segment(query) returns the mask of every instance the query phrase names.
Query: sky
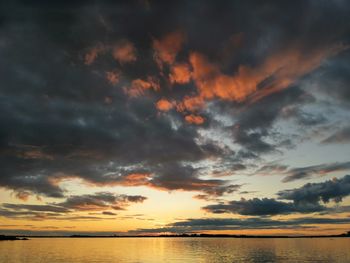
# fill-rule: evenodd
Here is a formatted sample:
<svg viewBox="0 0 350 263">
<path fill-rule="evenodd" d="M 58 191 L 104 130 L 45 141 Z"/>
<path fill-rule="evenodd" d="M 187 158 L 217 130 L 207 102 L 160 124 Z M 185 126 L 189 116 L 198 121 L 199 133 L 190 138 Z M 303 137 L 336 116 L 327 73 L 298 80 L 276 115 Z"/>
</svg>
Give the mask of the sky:
<svg viewBox="0 0 350 263">
<path fill-rule="evenodd" d="M 0 234 L 65 235 L 80 233 L 130 235 L 184 233 L 269 234 L 339 234 L 350 230 L 350 16 L 350 3 L 344 0 L 250 1 L 210 1 L 204 0 L 182 1 L 105 1 L 81 0 L 75 1 L 15 0 L 0 2 Z"/>
</svg>

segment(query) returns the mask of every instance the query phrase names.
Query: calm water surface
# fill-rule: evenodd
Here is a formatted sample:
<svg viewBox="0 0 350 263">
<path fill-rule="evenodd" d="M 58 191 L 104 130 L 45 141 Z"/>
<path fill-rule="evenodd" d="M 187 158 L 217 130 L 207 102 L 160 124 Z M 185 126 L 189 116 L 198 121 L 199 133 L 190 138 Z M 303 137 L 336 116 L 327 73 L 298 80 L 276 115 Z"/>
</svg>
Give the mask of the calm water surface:
<svg viewBox="0 0 350 263">
<path fill-rule="evenodd" d="M 350 262 L 350 238 L 290 239 L 245 239 L 223 238 L 124 238 L 120 239 L 100 238 L 82 238 L 78 239 L 60 238 L 34 238 L 28 241 L 0 241 L 0 263 L 23 262 L 47 262 L 51 263 L 62 262 L 67 263 L 84 262 L 98 262 L 139 263 L 178 262 L 186 263 L 197 262 Z"/>
</svg>

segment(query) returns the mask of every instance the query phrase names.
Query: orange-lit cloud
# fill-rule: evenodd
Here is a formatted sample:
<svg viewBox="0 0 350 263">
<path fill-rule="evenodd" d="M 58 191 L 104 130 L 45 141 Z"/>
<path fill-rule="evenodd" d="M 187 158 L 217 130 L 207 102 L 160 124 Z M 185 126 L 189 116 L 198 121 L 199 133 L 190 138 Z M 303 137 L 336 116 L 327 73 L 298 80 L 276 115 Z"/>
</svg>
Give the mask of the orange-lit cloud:
<svg viewBox="0 0 350 263">
<path fill-rule="evenodd" d="M 205 119 L 204 121 L 204 118 L 198 115 L 194 115 L 193 114 L 185 116 L 185 119 L 188 123 L 193 124 L 199 125 L 204 123 Z"/>
<path fill-rule="evenodd" d="M 98 44 L 98 45 L 92 48 L 86 53 L 84 58 L 84 62 L 86 65 L 90 65 L 95 61 L 99 54 L 104 52 L 106 49 L 104 45 L 100 44 Z"/>
<path fill-rule="evenodd" d="M 161 174 L 145 172 L 138 173 L 134 173 L 123 175 L 119 177 L 104 181 L 97 181 L 84 178 L 80 178 L 89 186 L 96 186 L 100 187 L 107 186 L 123 186 L 130 187 L 143 186 L 163 191 L 181 190 L 182 191 L 194 191 L 203 192 L 208 196 L 221 196 L 226 193 L 232 193 L 240 188 L 240 185 L 236 185 L 228 184 L 229 181 L 213 179 L 202 179 L 190 174 L 175 174 L 178 176 L 174 176 L 171 174 Z M 58 178 L 56 183 L 60 181 Z M 168 170 L 173 172 L 173 170 Z"/>
<path fill-rule="evenodd" d="M 128 63 L 136 61 L 137 58 L 136 53 L 136 49 L 134 46 L 130 41 L 126 40 L 122 40 L 116 44 L 113 48 L 112 50 L 112 54 L 115 59 L 121 63 Z"/>
<path fill-rule="evenodd" d="M 52 160 L 55 158 L 51 155 L 43 152 L 39 149 L 31 149 L 33 150 L 26 151 L 22 153 L 18 154 L 21 156 L 26 159 L 33 159 Z"/>
<path fill-rule="evenodd" d="M 61 173 L 58 173 L 54 174 L 50 177 L 48 179 L 49 184 L 52 186 L 59 186 L 59 184 L 65 181 L 73 180 L 75 179 L 79 179 L 79 176 L 75 175 L 68 175 Z"/>
<path fill-rule="evenodd" d="M 23 201 L 27 201 L 31 194 L 29 192 L 25 191 L 18 191 L 15 193 L 15 197 Z"/>
<path fill-rule="evenodd" d="M 129 174 L 125 176 L 123 180 L 120 184 L 124 186 L 137 186 L 148 185 L 148 181 L 150 180 L 151 176 L 151 174 L 147 173 L 132 173 L 134 174 Z"/>
<path fill-rule="evenodd" d="M 324 60 L 341 52 L 349 47 L 338 43 L 338 45 L 316 49 L 306 54 L 299 48 L 291 48 L 286 51 L 277 53 L 268 58 L 260 67 L 256 69 L 254 74 L 260 83 L 269 77 L 273 77 L 264 87 L 252 95 L 249 102 L 254 102 L 266 96 L 287 88 L 303 76 L 318 68 Z"/>
<path fill-rule="evenodd" d="M 95 186 L 99 187 L 110 186 L 149 186 L 149 182 L 151 179 L 153 175 L 150 173 L 131 173 L 120 177 L 120 180 L 113 180 L 103 181 L 99 182 L 90 180 L 85 178 L 84 177 L 83 182 L 89 186 Z"/>
<path fill-rule="evenodd" d="M 109 71 L 107 72 L 106 73 L 106 77 L 109 83 L 113 85 L 116 85 L 120 80 L 120 73 L 117 71 Z"/>
<path fill-rule="evenodd" d="M 179 84 L 185 84 L 189 82 L 191 78 L 191 72 L 188 64 L 184 63 L 180 63 L 182 64 L 176 64 L 171 67 L 171 72 L 169 75 L 169 79 L 172 84 L 178 83 Z"/>
<path fill-rule="evenodd" d="M 132 97 L 138 97 L 144 95 L 144 91 L 147 90 L 153 89 L 154 91 L 158 91 L 160 90 L 160 86 L 158 80 L 152 77 L 148 77 L 147 80 L 137 79 L 133 80 L 130 87 L 126 88 L 124 88 L 125 93 L 129 96 Z"/>
<path fill-rule="evenodd" d="M 69 210 L 64 212 L 71 212 L 72 210 L 79 211 L 97 211 L 109 209 L 119 210 L 123 210 L 132 203 L 140 203 L 144 202 L 147 198 L 143 196 L 139 195 L 120 195 L 109 192 L 99 192 L 94 194 L 74 195 L 69 196 L 66 200 L 60 203 L 55 203 L 56 207 L 68 209 Z"/>
<path fill-rule="evenodd" d="M 156 104 L 156 108 L 161 111 L 167 111 L 171 110 L 174 106 L 174 103 L 173 103 L 168 100 L 163 98 L 164 99 L 160 99 Z"/>
<path fill-rule="evenodd" d="M 197 52 L 192 52 L 189 59 L 193 69 L 192 75 L 198 91 L 198 96 L 191 99 L 185 98 L 181 105 L 186 109 L 191 110 L 192 101 L 203 101 L 217 98 L 225 100 L 240 102 L 246 101 L 253 102 L 258 100 L 270 94 L 277 92 L 286 88 L 303 76 L 309 73 L 318 67 L 327 58 L 347 48 L 341 45 L 315 50 L 308 54 L 304 54 L 300 48 L 291 48 L 271 55 L 260 65 L 254 68 L 241 65 L 235 75 L 227 75 L 221 72 L 219 65 L 212 63 L 203 55 Z"/>
<path fill-rule="evenodd" d="M 189 111 L 195 111 L 201 109 L 205 104 L 205 102 L 203 98 L 199 96 L 189 97 L 190 96 L 185 96 L 181 102 L 177 103 L 177 110 L 180 112 L 182 112 L 186 110 Z"/>
<path fill-rule="evenodd" d="M 226 75 L 221 72 L 219 66 L 209 62 L 205 56 L 197 52 L 190 53 L 190 61 L 193 68 L 193 72 L 192 75 L 198 90 L 199 96 L 207 100 L 215 98 L 219 98 L 227 100 L 240 101 L 244 100 L 247 96 L 255 91 L 260 79 L 255 78 L 253 72 L 249 68 L 241 66 L 239 69 L 237 74 L 233 76 Z"/>
<path fill-rule="evenodd" d="M 123 64 L 124 63 L 128 63 L 133 62 L 137 60 L 137 53 L 136 49 L 133 44 L 129 41 L 125 39 L 118 42 L 113 46 L 100 43 L 93 47 L 88 50 L 84 57 L 84 62 L 86 65 L 90 65 L 95 62 L 99 55 L 108 51 L 109 52 L 111 51 L 113 58 Z"/>
<path fill-rule="evenodd" d="M 181 49 L 182 46 L 185 40 L 185 35 L 184 33 L 180 31 L 175 31 L 177 32 L 173 32 L 166 35 L 160 39 L 154 39 L 153 42 L 153 46 L 155 53 L 155 59 L 159 67 L 162 68 L 163 63 L 169 64 L 169 65 L 173 64 L 178 53 Z"/>
</svg>

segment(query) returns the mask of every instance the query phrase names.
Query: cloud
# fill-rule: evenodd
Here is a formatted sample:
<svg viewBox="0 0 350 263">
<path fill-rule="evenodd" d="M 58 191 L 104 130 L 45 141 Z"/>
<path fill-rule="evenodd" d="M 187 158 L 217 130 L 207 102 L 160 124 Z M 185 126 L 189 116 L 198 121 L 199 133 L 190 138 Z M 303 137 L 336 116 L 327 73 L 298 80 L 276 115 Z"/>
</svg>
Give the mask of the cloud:
<svg viewBox="0 0 350 263">
<path fill-rule="evenodd" d="M 108 52 L 111 52 L 112 57 L 120 63 L 122 64 L 126 63 L 130 63 L 135 61 L 137 60 L 136 49 L 133 44 L 133 43 L 126 39 L 121 39 L 123 40 L 119 40 L 113 45 L 107 45 L 100 43 L 93 47 L 88 49 L 89 50 L 85 53 L 84 60 L 85 65 L 89 65 L 93 64 L 100 55 L 103 55 Z"/>
<path fill-rule="evenodd" d="M 80 195 L 70 196 L 63 202 L 56 204 L 59 206 L 78 211 L 85 211 L 104 210 L 109 208 L 116 210 L 123 210 L 131 203 L 141 203 L 148 198 L 139 195 L 135 196 L 121 195 L 117 195 L 107 192 L 98 192 L 100 193 L 92 194 Z"/>
<path fill-rule="evenodd" d="M 350 52 L 347 51 L 331 60 L 325 65 L 318 70 L 310 79 L 310 86 L 314 88 L 318 93 L 325 95 L 327 100 L 333 99 L 338 105 L 342 106 L 349 107 L 350 97 L 350 93 L 348 88 L 350 81 L 349 72 L 350 74 L 350 67 L 348 61 L 350 57 Z M 349 43 L 347 39 L 345 43 Z"/>
<path fill-rule="evenodd" d="M 132 42 L 128 41 L 130 40 L 122 39 L 124 40 L 121 40 L 113 46 L 112 50 L 112 54 L 114 58 L 122 64 L 124 63 L 128 63 L 136 61 L 137 57 L 136 55 L 137 51 Z"/>
<path fill-rule="evenodd" d="M 69 221 L 89 221 L 110 220 L 115 218 L 109 217 L 97 216 L 77 215 L 62 213 L 42 211 L 21 210 L 5 209 L 0 208 L 0 217 L 5 217 L 11 219 L 27 220 L 36 221 L 56 220 Z"/>
<path fill-rule="evenodd" d="M 65 201 L 58 203 L 47 203 L 42 205 L 2 203 L 0 207 L 0 216 L 11 218 L 16 218 L 32 220 L 43 220 L 47 219 L 56 220 L 95 220 L 104 219 L 104 217 L 94 217 L 74 214 L 77 212 L 102 211 L 100 215 L 116 215 L 115 213 L 107 210 L 125 210 L 130 205 L 134 203 L 143 203 L 147 198 L 140 195 L 119 195 L 108 192 L 100 192 L 95 194 L 73 195 L 66 198 Z"/>
<path fill-rule="evenodd" d="M 309 127 L 315 126 L 327 123 L 327 118 L 323 115 L 319 113 L 317 114 L 312 114 L 308 112 L 306 112 L 297 107 L 293 106 L 291 107 L 286 107 L 282 109 L 282 117 L 286 119 L 287 118 L 294 118 L 299 125 Z"/>
<path fill-rule="evenodd" d="M 131 172 L 127 173 L 124 170 L 122 174 L 116 173 L 106 174 L 103 178 L 99 177 L 86 177 L 78 176 L 77 178 L 83 179 L 88 185 L 99 186 L 144 186 L 163 191 L 174 191 L 178 190 L 183 191 L 191 191 L 202 192 L 210 196 L 220 196 L 238 191 L 241 186 L 240 184 L 231 184 L 231 180 L 211 179 L 202 179 L 200 176 L 199 169 L 196 169 L 189 165 L 182 165 L 184 164 L 170 162 L 155 166 L 152 167 L 152 172 L 144 170 L 141 172 Z M 95 200 L 94 196 L 85 195 L 87 196 L 76 196 L 77 201 L 84 198 Z M 64 180 L 64 177 L 57 176 L 57 181 Z M 97 200 L 96 203 L 104 203 L 100 200 Z M 67 199 L 68 202 L 71 199 Z"/>
<path fill-rule="evenodd" d="M 350 175 L 347 175 L 339 179 L 335 178 L 321 183 L 309 183 L 299 188 L 279 191 L 277 194 L 280 199 L 293 200 L 295 204 L 304 203 L 317 203 L 320 201 L 327 203 L 332 200 L 336 202 L 341 202 L 344 197 L 350 195 Z"/>
<path fill-rule="evenodd" d="M 51 212 L 62 213 L 66 213 L 70 212 L 70 209 L 56 205 L 36 205 L 20 204 L 16 204 L 4 203 L 3 202 L 2 207 L 16 211 L 20 211 L 27 210 L 34 212 Z"/>
<path fill-rule="evenodd" d="M 201 116 L 190 114 L 191 115 L 186 115 L 185 118 L 186 122 L 191 123 L 189 124 L 194 124 L 199 125 L 204 123 L 205 119 Z"/>
<path fill-rule="evenodd" d="M 177 110 L 180 112 L 189 111 L 191 112 L 200 110 L 205 104 L 205 103 L 204 99 L 198 96 L 194 97 L 185 96 L 182 101 L 177 103 Z"/>
<path fill-rule="evenodd" d="M 169 77 L 170 83 L 175 84 L 175 83 L 180 84 L 185 84 L 191 81 L 191 72 L 188 64 L 184 63 L 180 63 L 182 64 L 176 64 L 171 67 L 171 72 L 169 75 Z"/>
<path fill-rule="evenodd" d="M 84 93 L 79 95 L 80 99 L 73 97 L 62 99 L 61 94 L 59 92 L 48 99 L 44 97 L 41 102 L 37 104 L 34 94 L 30 95 L 16 96 L 7 95 L 8 104 L 2 104 L 2 112 L 3 128 L 1 132 L 1 142 L 3 149 L 0 160 L 3 172 L 0 178 L 0 185 L 4 187 L 18 191 L 28 191 L 53 197 L 63 197 L 64 193 L 59 185 L 59 178 L 81 178 L 87 181 L 97 183 L 111 183 L 119 181 L 119 177 L 134 173 L 127 168 L 141 163 L 152 172 L 154 166 L 170 161 L 175 162 L 184 160 L 192 162 L 215 156 L 220 156 L 221 152 L 217 146 L 208 144 L 198 145 L 196 141 L 197 131 L 190 127 L 180 126 L 175 130 L 166 116 L 158 116 L 152 100 L 135 101 L 131 106 L 125 103 L 122 90 L 117 96 L 112 94 L 112 104 L 103 105 L 97 101 L 87 103 L 88 98 L 84 98 Z M 86 85 L 91 93 L 97 92 L 97 97 L 102 89 L 90 88 L 94 81 L 88 81 Z M 23 122 L 22 116 L 27 116 L 28 122 Z M 34 148 L 39 154 L 32 154 Z M 101 100 L 104 104 L 104 96 L 100 96 Z M 120 174 L 118 166 L 122 168 Z M 65 115 L 70 111 L 70 116 Z"/>
<path fill-rule="evenodd" d="M 216 97 L 224 99 L 237 101 L 241 101 L 246 98 L 247 94 L 251 94 L 255 91 L 257 83 L 250 77 L 244 68 L 241 68 L 239 73 L 240 77 L 231 77 L 227 75 L 222 74 L 217 66 L 210 63 L 205 56 L 196 52 L 192 52 L 189 59 L 193 68 L 193 78 L 195 82 L 199 92 L 200 96 L 206 99 L 212 99 Z M 240 78 L 246 78 L 246 81 L 241 81 Z M 254 84 L 248 84 L 248 81 L 252 82 Z"/>
<path fill-rule="evenodd" d="M 118 83 L 119 83 L 120 79 L 120 72 L 118 71 L 110 71 L 106 72 L 106 78 L 110 84 L 115 85 Z"/>
<path fill-rule="evenodd" d="M 153 48 L 155 52 L 154 55 L 156 61 L 158 65 L 162 68 L 163 63 L 169 64 L 170 65 L 174 63 L 177 55 L 179 51 L 180 51 L 185 40 L 185 36 L 184 32 L 180 31 L 174 31 L 176 32 L 169 33 L 159 39 L 153 39 Z"/>
<path fill-rule="evenodd" d="M 234 112 L 238 109 L 238 113 L 235 114 L 236 120 L 232 125 L 228 127 L 235 143 L 239 145 L 244 149 L 241 150 L 250 156 L 259 156 L 270 153 L 275 153 L 279 151 L 279 148 L 286 148 L 285 145 L 289 148 L 290 143 L 286 144 L 286 139 L 278 135 L 278 131 L 274 130 L 274 124 L 284 116 L 282 114 L 285 107 L 293 105 L 298 106 L 309 103 L 312 97 L 296 86 L 291 89 L 286 89 L 279 92 L 263 98 L 248 107 L 239 108 L 228 108 L 217 109 L 217 114 L 223 114 L 229 110 Z M 286 136 L 288 142 L 288 138 L 290 141 L 291 136 Z"/>
<path fill-rule="evenodd" d="M 90 65 L 95 62 L 95 61 L 100 54 L 105 52 L 106 51 L 106 47 L 100 43 L 96 46 L 89 49 L 87 53 L 85 55 L 84 60 L 86 65 Z"/>
<path fill-rule="evenodd" d="M 284 175 L 282 182 L 289 182 L 302 179 L 309 179 L 316 176 L 323 176 L 327 175 L 331 173 L 343 171 L 350 170 L 350 162 L 336 162 L 334 163 L 328 163 L 316 165 L 301 167 L 288 167 L 288 165 L 280 164 L 279 163 L 273 164 L 268 164 L 264 165 L 252 173 L 252 175 Z"/>
<path fill-rule="evenodd" d="M 231 184 L 229 180 L 207 179 L 201 179 L 198 175 L 198 170 L 190 166 L 184 166 L 176 164 L 169 164 L 158 167 L 158 176 L 153 177 L 147 184 L 149 186 L 153 188 L 170 191 L 173 190 L 194 191 L 203 192 L 208 195 L 215 196 L 219 196 L 223 195 L 227 193 L 232 193 L 238 190 L 242 186 L 238 184 Z"/>
<path fill-rule="evenodd" d="M 205 56 L 197 52 L 192 52 L 189 59 L 193 68 L 193 78 L 196 84 L 198 91 L 198 96 L 206 100 L 210 100 L 216 98 L 232 101 L 241 102 L 247 99 L 253 102 L 273 93 L 278 92 L 292 86 L 299 78 L 320 66 L 323 60 L 348 48 L 339 44 L 333 47 L 329 47 L 314 51 L 308 54 L 303 54 L 299 48 L 293 48 L 285 50 L 279 53 L 273 54 L 264 61 L 261 65 L 256 68 L 251 68 L 243 65 L 239 66 L 238 71 L 235 75 L 231 76 L 221 73 L 219 66 L 209 62 Z"/>
<path fill-rule="evenodd" d="M 325 210 L 324 206 L 318 205 L 312 205 L 298 206 L 291 202 L 286 202 L 278 201 L 272 198 L 261 198 L 263 199 L 256 198 L 251 199 L 242 199 L 239 201 L 231 201 L 227 203 L 212 205 L 210 205 L 203 207 L 204 210 L 209 212 L 218 214 L 223 213 L 230 213 L 244 215 L 260 216 L 273 215 L 285 214 L 296 213 L 308 213 L 319 212 Z"/>
<path fill-rule="evenodd" d="M 281 150 L 289 142 L 276 139 L 280 134 L 273 125 L 283 117 L 282 110 L 294 106 L 311 128 L 316 122 L 313 117 L 300 110 L 301 105 L 312 104 L 316 99 L 299 86 L 301 79 L 311 76 L 328 87 L 319 85 L 323 93 L 329 92 L 333 97 L 344 102 L 347 97 L 346 73 L 348 66 L 347 51 L 337 56 L 346 47 L 348 26 L 348 4 L 302 2 L 284 3 L 277 1 L 263 4 L 264 8 L 256 10 L 254 2 L 242 3 L 239 7 L 229 2 L 219 4 L 208 1 L 194 1 L 189 5 L 179 1 L 171 3 L 152 3 L 151 10 L 146 12 L 137 2 L 104 1 L 92 5 L 90 1 L 52 3 L 43 5 L 38 0 L 27 4 L 15 2 L 0 11 L 2 39 L 0 44 L 2 87 L 0 91 L 0 117 L 2 126 L 0 133 L 0 187 L 13 190 L 22 199 L 25 193 L 63 199 L 67 194 L 60 185 L 62 181 L 75 178 L 92 185 L 146 186 L 167 191 L 196 191 L 200 194 L 218 196 L 234 191 L 239 187 L 228 180 L 213 179 L 195 169 L 209 159 L 217 165 L 232 167 L 232 163 L 250 161 Z M 222 138 L 222 142 L 216 143 L 202 138 L 213 131 L 214 136 Z M 205 116 L 205 125 L 188 125 L 186 117 L 196 122 Z M 224 148 L 227 140 L 239 149 L 235 153 Z M 331 82 L 327 83 L 318 73 L 326 70 Z M 175 110 L 170 110 L 170 104 L 158 103 L 161 99 L 169 101 Z M 54 9 L 60 11 L 53 16 L 46 16 Z M 341 85 L 333 85 L 337 80 L 341 81 Z M 309 13 L 308 19 L 300 14 Z M 323 17 L 330 18 L 326 25 Z"/>
<path fill-rule="evenodd" d="M 286 173 L 287 175 L 288 176 L 284 177 L 283 182 L 289 182 L 301 179 L 307 179 L 312 177 L 316 175 L 326 175 L 333 172 L 344 171 L 349 170 L 350 168 L 350 162 L 337 162 L 335 163 L 323 164 L 310 166 L 294 168 L 289 169 Z"/>
<path fill-rule="evenodd" d="M 337 131 L 322 141 L 321 143 L 325 144 L 336 143 L 340 144 L 341 143 L 349 143 L 350 141 L 350 127 L 345 127 Z"/>
<path fill-rule="evenodd" d="M 287 165 L 279 164 L 267 164 L 265 165 L 264 165 L 254 172 L 254 174 L 270 175 L 273 174 L 283 174 L 288 168 L 288 166 Z"/>
<path fill-rule="evenodd" d="M 249 218 L 245 219 L 227 218 L 212 218 L 190 219 L 182 221 L 177 221 L 166 226 L 158 228 L 153 228 L 139 229 L 128 232 L 132 233 L 193 233 L 210 230 L 236 230 L 259 229 L 283 229 L 314 228 L 314 225 L 330 224 L 339 225 L 344 225 L 349 224 L 350 220 L 349 218 L 337 218 L 306 217 L 302 218 L 285 220 L 276 220 L 265 218 Z"/>
<path fill-rule="evenodd" d="M 157 109 L 161 111 L 167 111 L 171 110 L 174 106 L 174 104 L 166 99 L 162 98 L 164 99 L 160 99 L 156 104 Z"/>
<path fill-rule="evenodd" d="M 136 79 L 131 82 L 131 86 L 129 88 L 125 88 L 124 90 L 126 94 L 131 97 L 139 97 L 144 95 L 144 91 L 147 90 L 151 90 L 158 91 L 160 88 L 158 81 L 152 77 L 148 77 L 147 80 L 137 79 Z"/>
<path fill-rule="evenodd" d="M 18 191 L 15 193 L 15 197 L 23 201 L 27 201 L 31 194 L 29 192 L 23 191 Z"/>
<path fill-rule="evenodd" d="M 278 199 L 288 200 L 293 202 L 280 201 L 273 198 L 264 198 L 242 199 L 238 201 L 234 200 L 226 202 L 221 202 L 217 204 L 209 205 L 202 207 L 205 211 L 218 214 L 223 213 L 230 213 L 244 215 L 257 216 L 276 215 L 298 213 L 313 213 L 318 212 L 327 213 L 331 213 L 335 211 L 335 209 L 326 207 L 319 202 L 327 203 L 332 200 L 338 203 L 342 201 L 342 199 L 350 194 L 350 176 L 346 174 L 343 178 L 330 180 L 320 183 L 309 183 L 299 188 L 288 190 L 282 190 L 277 193 Z M 341 206 L 338 210 L 342 210 Z"/>
<path fill-rule="evenodd" d="M 102 214 L 105 215 L 112 215 L 113 216 L 118 214 L 111 212 L 107 211 L 103 211 Z"/>
</svg>

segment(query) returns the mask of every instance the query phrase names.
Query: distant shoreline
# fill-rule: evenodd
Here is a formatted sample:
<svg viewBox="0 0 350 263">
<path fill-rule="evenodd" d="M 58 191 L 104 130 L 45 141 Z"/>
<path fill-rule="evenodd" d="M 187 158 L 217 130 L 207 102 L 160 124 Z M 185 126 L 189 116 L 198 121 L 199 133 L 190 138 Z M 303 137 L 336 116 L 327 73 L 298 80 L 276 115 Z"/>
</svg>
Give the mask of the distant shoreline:
<svg viewBox="0 0 350 263">
<path fill-rule="evenodd" d="M 278 235 L 243 235 L 209 234 L 189 234 L 167 235 L 81 235 L 59 236 L 44 236 L 14 235 L 12 236 L 0 235 L 0 240 L 26 240 L 29 238 L 248 238 L 260 238 L 264 239 L 275 238 L 331 238 L 339 238 L 350 237 L 350 231 L 342 234 L 334 235 L 312 235 L 300 236 Z"/>
</svg>

